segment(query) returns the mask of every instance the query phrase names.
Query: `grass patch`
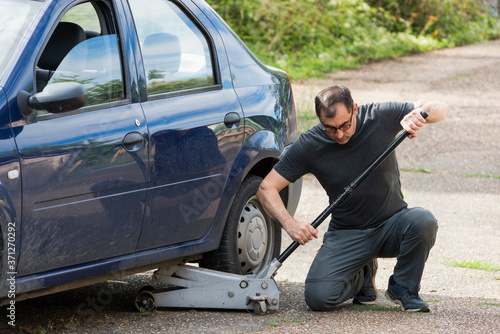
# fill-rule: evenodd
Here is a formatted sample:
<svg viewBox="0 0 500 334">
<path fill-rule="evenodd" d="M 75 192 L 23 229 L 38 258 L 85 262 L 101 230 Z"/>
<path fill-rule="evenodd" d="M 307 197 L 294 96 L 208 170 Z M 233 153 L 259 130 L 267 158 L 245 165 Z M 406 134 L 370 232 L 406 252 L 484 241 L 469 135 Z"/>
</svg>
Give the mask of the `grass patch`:
<svg viewBox="0 0 500 334">
<path fill-rule="evenodd" d="M 303 114 L 297 115 L 298 120 L 301 121 L 316 121 L 317 123 L 319 122 L 317 117 L 316 114 L 306 113 L 308 114 Z"/>
<path fill-rule="evenodd" d="M 277 327 L 282 324 L 291 323 L 301 323 L 305 321 L 302 319 L 289 319 L 285 318 L 283 319 L 273 319 L 269 322 L 269 326 L 272 327 Z"/>
<path fill-rule="evenodd" d="M 270 327 L 277 327 L 279 326 L 279 322 L 274 321 L 276 320 L 271 320 L 269 324 Z"/>
<path fill-rule="evenodd" d="M 442 261 L 443 264 L 454 267 L 459 267 L 473 269 L 481 270 L 494 271 L 500 271 L 500 266 L 498 265 L 477 260 L 471 261 L 455 261 L 447 259 L 448 260 Z"/>
<path fill-rule="evenodd" d="M 441 299 L 436 299 L 434 300 L 425 300 L 425 302 L 430 303 L 437 303 L 441 301 Z"/>
<path fill-rule="evenodd" d="M 465 74 L 460 74 L 452 78 L 453 79 L 455 80 L 463 77 L 469 77 L 475 75 L 474 73 L 467 73 Z"/>
<path fill-rule="evenodd" d="M 376 305 L 372 306 L 364 305 L 354 305 L 350 307 L 352 308 L 359 311 L 399 311 L 402 309 L 398 306 L 386 306 Z"/>
<path fill-rule="evenodd" d="M 296 95 L 295 103 L 297 115 L 298 128 L 299 134 L 304 133 L 319 122 L 314 109 L 314 99 L 317 93 L 316 87 L 311 86 L 299 92 L 294 91 L 295 97 Z"/>
<path fill-rule="evenodd" d="M 317 124 L 319 124 L 319 121 L 315 113 L 302 113 L 297 115 L 297 118 L 299 135 L 305 132 Z"/>
<path fill-rule="evenodd" d="M 424 168 L 399 168 L 400 171 L 407 172 L 411 172 L 428 173 L 432 173 L 432 171 L 428 169 Z"/>
<path fill-rule="evenodd" d="M 470 276 L 469 277 L 469 278 L 478 279 L 483 279 L 483 276 L 479 275 L 472 275 Z"/>
<path fill-rule="evenodd" d="M 500 175 L 489 174 L 477 173 L 465 173 L 467 174 L 463 174 L 462 176 L 470 178 L 489 178 L 500 179 Z"/>
<path fill-rule="evenodd" d="M 483 303 L 478 303 L 478 306 L 500 306 L 500 303 L 495 303 L 485 302 L 481 302 Z"/>
</svg>

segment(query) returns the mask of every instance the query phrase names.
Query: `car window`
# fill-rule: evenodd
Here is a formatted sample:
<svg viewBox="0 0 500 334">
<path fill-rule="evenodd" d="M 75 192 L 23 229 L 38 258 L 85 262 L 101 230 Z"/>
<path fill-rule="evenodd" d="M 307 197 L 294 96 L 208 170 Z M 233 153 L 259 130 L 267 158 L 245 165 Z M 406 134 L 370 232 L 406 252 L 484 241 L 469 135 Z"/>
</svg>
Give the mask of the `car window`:
<svg viewBox="0 0 500 334">
<path fill-rule="evenodd" d="M 92 4 L 90 2 L 84 3 L 75 7 L 71 10 L 67 12 L 61 20 L 61 22 L 72 22 L 77 24 L 83 28 L 86 33 L 93 32 L 100 33 L 101 29 L 97 14 Z"/>
<path fill-rule="evenodd" d="M 129 0 L 140 42 L 147 81 L 147 90 L 149 95 L 207 86 L 214 85 L 214 80 L 211 56 L 209 45 L 204 35 L 191 19 L 178 7 L 170 1 L 164 0 L 150 0 L 146 2 L 139 0 Z"/>
<path fill-rule="evenodd" d="M 124 98 L 124 89 L 120 50 L 118 44 L 117 34 L 105 34 L 101 32 L 100 23 L 93 6 L 89 2 L 70 9 L 56 27 L 40 56 L 36 69 L 37 91 L 41 92 L 46 85 L 61 82 L 79 82 L 86 88 L 88 97 L 87 106 L 120 100 Z"/>
<path fill-rule="evenodd" d="M 54 73 L 49 81 L 49 84 L 61 82 L 77 82 L 82 83 L 87 90 L 87 106 L 99 104 L 119 100 L 123 98 L 123 87 L 121 78 L 122 74 L 119 60 L 120 56 L 116 34 L 108 35 L 98 36 L 82 42 L 73 48 L 63 60 Z"/>
</svg>

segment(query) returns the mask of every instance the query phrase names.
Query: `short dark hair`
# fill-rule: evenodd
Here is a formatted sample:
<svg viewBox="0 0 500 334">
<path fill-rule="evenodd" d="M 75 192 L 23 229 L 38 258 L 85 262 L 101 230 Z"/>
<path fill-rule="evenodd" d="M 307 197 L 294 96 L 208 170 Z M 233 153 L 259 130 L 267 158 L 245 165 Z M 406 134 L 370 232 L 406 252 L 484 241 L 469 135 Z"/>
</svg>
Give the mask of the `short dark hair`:
<svg viewBox="0 0 500 334">
<path fill-rule="evenodd" d="M 322 90 L 315 98 L 315 109 L 318 119 L 323 112 L 324 116 L 328 118 L 335 117 L 337 110 L 337 104 L 343 104 L 352 113 L 354 104 L 350 91 L 347 87 L 339 85 L 335 85 Z"/>
</svg>

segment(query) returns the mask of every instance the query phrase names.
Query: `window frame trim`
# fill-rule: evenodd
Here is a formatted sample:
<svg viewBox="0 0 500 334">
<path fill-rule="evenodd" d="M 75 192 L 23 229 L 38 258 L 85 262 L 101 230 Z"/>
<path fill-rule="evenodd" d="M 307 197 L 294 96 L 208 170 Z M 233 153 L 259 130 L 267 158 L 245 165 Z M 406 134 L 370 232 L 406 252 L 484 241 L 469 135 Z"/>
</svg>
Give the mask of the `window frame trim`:
<svg viewBox="0 0 500 334">
<path fill-rule="evenodd" d="M 163 99 L 168 98 L 173 98 L 177 97 L 203 93 L 222 90 L 222 84 L 215 84 L 215 85 L 199 87 L 190 88 L 171 92 L 160 93 L 152 95 L 148 95 L 148 101 L 154 101 Z"/>
</svg>

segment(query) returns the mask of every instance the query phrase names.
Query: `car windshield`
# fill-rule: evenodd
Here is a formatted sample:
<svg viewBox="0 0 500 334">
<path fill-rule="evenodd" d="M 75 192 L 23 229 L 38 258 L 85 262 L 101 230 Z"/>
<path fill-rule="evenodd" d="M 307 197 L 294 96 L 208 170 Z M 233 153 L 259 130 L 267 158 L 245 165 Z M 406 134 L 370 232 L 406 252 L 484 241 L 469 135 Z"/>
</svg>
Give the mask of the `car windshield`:
<svg viewBox="0 0 500 334">
<path fill-rule="evenodd" d="M 0 5 L 0 78 L 2 77 L 5 70 L 21 39 L 31 23 L 37 12 L 41 7 L 42 3 L 39 1 L 17 0 L 1 0 Z"/>
</svg>

